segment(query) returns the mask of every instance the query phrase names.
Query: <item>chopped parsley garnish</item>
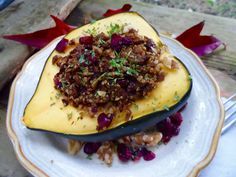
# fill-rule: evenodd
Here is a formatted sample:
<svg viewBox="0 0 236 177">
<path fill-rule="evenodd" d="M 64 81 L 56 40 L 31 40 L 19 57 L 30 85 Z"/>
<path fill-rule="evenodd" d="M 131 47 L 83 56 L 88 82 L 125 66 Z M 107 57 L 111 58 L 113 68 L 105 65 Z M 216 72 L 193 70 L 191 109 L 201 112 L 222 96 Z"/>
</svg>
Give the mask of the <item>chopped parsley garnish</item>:
<svg viewBox="0 0 236 177">
<path fill-rule="evenodd" d="M 168 111 L 169 111 L 169 107 L 166 105 L 164 105 L 163 108 L 164 109 Z"/>
<path fill-rule="evenodd" d="M 92 49 L 91 54 L 92 55 L 90 56 L 95 57 L 95 53 Z"/>
<path fill-rule="evenodd" d="M 102 45 L 106 44 L 106 41 L 102 40 L 104 39 L 99 38 L 99 45 Z"/>
<path fill-rule="evenodd" d="M 74 67 L 74 64 L 69 64 L 69 67 L 72 68 Z"/>
<path fill-rule="evenodd" d="M 111 23 L 108 28 L 108 31 L 107 32 L 109 36 L 110 36 L 115 33 L 122 33 L 124 29 L 124 25 L 114 24 Z"/>
<path fill-rule="evenodd" d="M 91 160 L 92 160 L 92 155 L 87 155 L 86 159 Z"/>
<path fill-rule="evenodd" d="M 134 69 L 128 67 L 127 72 L 125 72 L 129 75 L 135 75 L 139 73 Z"/>
<path fill-rule="evenodd" d="M 177 90 L 174 95 L 174 99 L 175 101 L 179 101 L 180 100 L 180 96 L 178 95 Z"/>
<path fill-rule="evenodd" d="M 63 89 L 64 87 L 65 89 L 68 85 L 69 84 L 65 81 L 61 81 Z"/>
<path fill-rule="evenodd" d="M 123 67 L 123 66 L 126 62 L 126 59 L 122 58 L 117 58 L 110 60 L 109 63 L 112 67 L 118 68 Z"/>
<path fill-rule="evenodd" d="M 55 102 L 54 102 L 49 105 L 52 106 L 56 104 Z"/>
<path fill-rule="evenodd" d="M 136 110 L 140 109 L 139 108 L 139 107 L 135 102 L 133 105 Z"/>
<path fill-rule="evenodd" d="M 92 24 L 96 23 L 96 21 L 97 20 L 93 19 L 89 22 Z"/>
<path fill-rule="evenodd" d="M 83 118 L 82 116 L 78 116 L 77 118 L 77 122 L 80 118 L 81 121 Z"/>
<path fill-rule="evenodd" d="M 81 56 L 80 54 L 79 61 L 80 64 L 84 62 L 85 61 L 85 57 L 83 54 Z"/>
<path fill-rule="evenodd" d="M 61 93 L 57 92 L 59 93 L 56 93 L 55 98 L 58 99 L 61 97 Z"/>
<path fill-rule="evenodd" d="M 87 33 L 93 36 L 96 36 L 97 35 L 97 31 L 95 27 L 91 28 L 93 29 L 89 29 L 84 32 Z"/>
<path fill-rule="evenodd" d="M 119 70 L 117 70 L 113 73 L 115 73 L 115 75 L 121 75 L 121 71 Z"/>
<path fill-rule="evenodd" d="M 192 76 L 190 75 L 188 75 L 188 80 L 192 81 L 190 80 L 192 80 Z"/>
<path fill-rule="evenodd" d="M 71 112 L 72 113 L 68 113 L 67 116 L 68 120 L 71 120 L 73 113 Z"/>
</svg>

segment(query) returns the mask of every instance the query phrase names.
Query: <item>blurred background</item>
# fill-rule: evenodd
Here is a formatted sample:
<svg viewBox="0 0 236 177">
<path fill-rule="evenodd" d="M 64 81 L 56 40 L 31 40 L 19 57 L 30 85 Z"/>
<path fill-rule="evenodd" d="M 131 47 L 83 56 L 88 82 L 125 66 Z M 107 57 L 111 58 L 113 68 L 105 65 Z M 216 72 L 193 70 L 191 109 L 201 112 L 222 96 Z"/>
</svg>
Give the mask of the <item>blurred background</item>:
<svg viewBox="0 0 236 177">
<path fill-rule="evenodd" d="M 141 2 L 151 3 L 163 6 L 174 8 L 185 9 L 189 11 L 192 11 L 216 15 L 227 17 L 236 18 L 236 0 L 135 0 Z"/>
</svg>

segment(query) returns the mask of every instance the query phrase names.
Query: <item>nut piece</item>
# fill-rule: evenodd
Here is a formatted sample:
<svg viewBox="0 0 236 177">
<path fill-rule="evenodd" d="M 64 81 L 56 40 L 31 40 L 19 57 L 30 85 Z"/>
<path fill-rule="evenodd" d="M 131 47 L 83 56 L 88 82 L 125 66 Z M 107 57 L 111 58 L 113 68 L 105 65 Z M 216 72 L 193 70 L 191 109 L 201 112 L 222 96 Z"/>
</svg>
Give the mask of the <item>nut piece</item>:
<svg viewBox="0 0 236 177">
<path fill-rule="evenodd" d="M 125 136 L 120 138 L 119 137 L 118 142 L 121 143 L 128 145 L 131 145 L 131 140 L 132 142 L 131 137 L 132 136 Z"/>
<path fill-rule="evenodd" d="M 143 145 L 141 146 L 146 145 L 148 147 L 153 147 L 157 145 L 161 140 L 162 138 L 162 133 L 160 132 L 151 132 L 149 133 L 140 133 L 133 135 L 132 140 L 138 145 Z"/>
<path fill-rule="evenodd" d="M 114 144 L 110 141 L 106 141 L 108 142 L 104 142 L 100 147 L 97 152 L 98 156 L 99 159 L 103 161 L 108 165 L 110 166 L 112 164 L 113 158 L 114 148 Z"/>
<path fill-rule="evenodd" d="M 79 141 L 73 140 L 69 140 L 68 142 L 67 149 L 68 153 L 72 155 L 76 155 L 81 149 L 83 145 L 83 143 Z"/>
</svg>

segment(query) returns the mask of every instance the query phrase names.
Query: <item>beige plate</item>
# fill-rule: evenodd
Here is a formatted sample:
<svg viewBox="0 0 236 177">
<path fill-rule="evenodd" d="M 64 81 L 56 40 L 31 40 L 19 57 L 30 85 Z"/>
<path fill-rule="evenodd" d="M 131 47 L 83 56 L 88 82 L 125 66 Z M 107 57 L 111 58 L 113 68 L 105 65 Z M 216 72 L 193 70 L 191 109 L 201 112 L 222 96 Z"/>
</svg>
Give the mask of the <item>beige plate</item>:
<svg viewBox="0 0 236 177">
<path fill-rule="evenodd" d="M 201 169 L 210 163 L 215 153 L 224 119 L 224 110 L 221 102 L 219 89 L 215 81 L 201 61 L 194 53 L 184 47 L 175 40 L 165 36 L 161 36 L 163 42 L 169 46 L 171 52 L 183 61 L 192 75 L 193 81 L 193 89 L 189 99 L 188 106 L 183 113 L 184 119 L 179 136 L 174 138 L 166 145 L 162 145 L 154 150 L 158 157 L 152 161 L 147 162 L 142 160 L 136 164 L 132 162 L 125 164 L 121 163 L 115 158 L 113 165 L 109 168 L 105 165 L 100 163 L 95 157 L 91 160 L 86 159 L 83 153 L 77 156 L 71 156 L 66 153 L 66 141 L 61 137 L 40 132 L 32 131 L 24 127 L 20 120 L 23 114 L 24 109 L 27 103 L 33 94 L 37 84 L 45 62 L 47 58 L 60 40 L 60 38 L 54 40 L 46 47 L 31 57 L 25 64 L 22 70 L 17 76 L 12 84 L 8 106 L 7 119 L 7 126 L 8 134 L 13 144 L 18 159 L 25 168 L 35 176 L 53 176 L 57 177 L 62 176 L 105 177 L 118 177 L 122 176 L 137 177 L 142 177 L 148 174 L 149 177 L 166 176 L 164 177 L 197 176 Z"/>
</svg>

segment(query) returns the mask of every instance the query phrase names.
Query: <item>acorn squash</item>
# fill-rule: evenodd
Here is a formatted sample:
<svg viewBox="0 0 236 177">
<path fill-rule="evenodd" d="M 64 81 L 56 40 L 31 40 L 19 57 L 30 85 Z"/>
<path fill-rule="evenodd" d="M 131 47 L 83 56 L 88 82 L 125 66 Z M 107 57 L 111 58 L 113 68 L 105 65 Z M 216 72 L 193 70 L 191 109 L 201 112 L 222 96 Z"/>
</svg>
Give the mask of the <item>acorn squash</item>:
<svg viewBox="0 0 236 177">
<path fill-rule="evenodd" d="M 81 115 L 81 110 L 70 105 L 64 106 L 61 100 L 57 98 L 58 91 L 54 87 L 53 77 L 58 72 L 59 68 L 52 64 L 52 58 L 59 53 L 55 49 L 47 60 L 43 70 L 38 84 L 34 94 L 25 109 L 23 117 L 23 123 L 29 128 L 33 130 L 39 130 L 59 134 L 67 137 L 89 142 L 103 141 L 113 139 L 140 131 L 155 124 L 169 116 L 177 111 L 185 104 L 190 94 L 192 86 L 192 81 L 190 78 L 190 73 L 182 62 L 175 57 L 173 57 L 180 67 L 174 70 L 165 69 L 167 74 L 162 82 L 145 98 L 135 101 L 134 105 L 129 106 L 134 118 L 128 122 L 122 112 L 115 118 L 107 129 L 103 131 L 99 131 L 96 129 L 97 125 L 97 120 L 87 115 L 83 115 L 83 119 L 78 119 Z M 100 32 L 106 32 L 107 25 L 111 23 L 125 24 L 139 31 L 139 34 L 150 38 L 157 44 L 161 43 L 158 33 L 145 19 L 135 12 L 126 12 L 118 14 L 99 20 L 94 23 L 88 24 L 74 30 L 65 36 L 65 38 L 70 40 L 83 35 L 84 31 L 94 28 Z M 168 51 L 164 55 L 170 55 Z"/>
</svg>

